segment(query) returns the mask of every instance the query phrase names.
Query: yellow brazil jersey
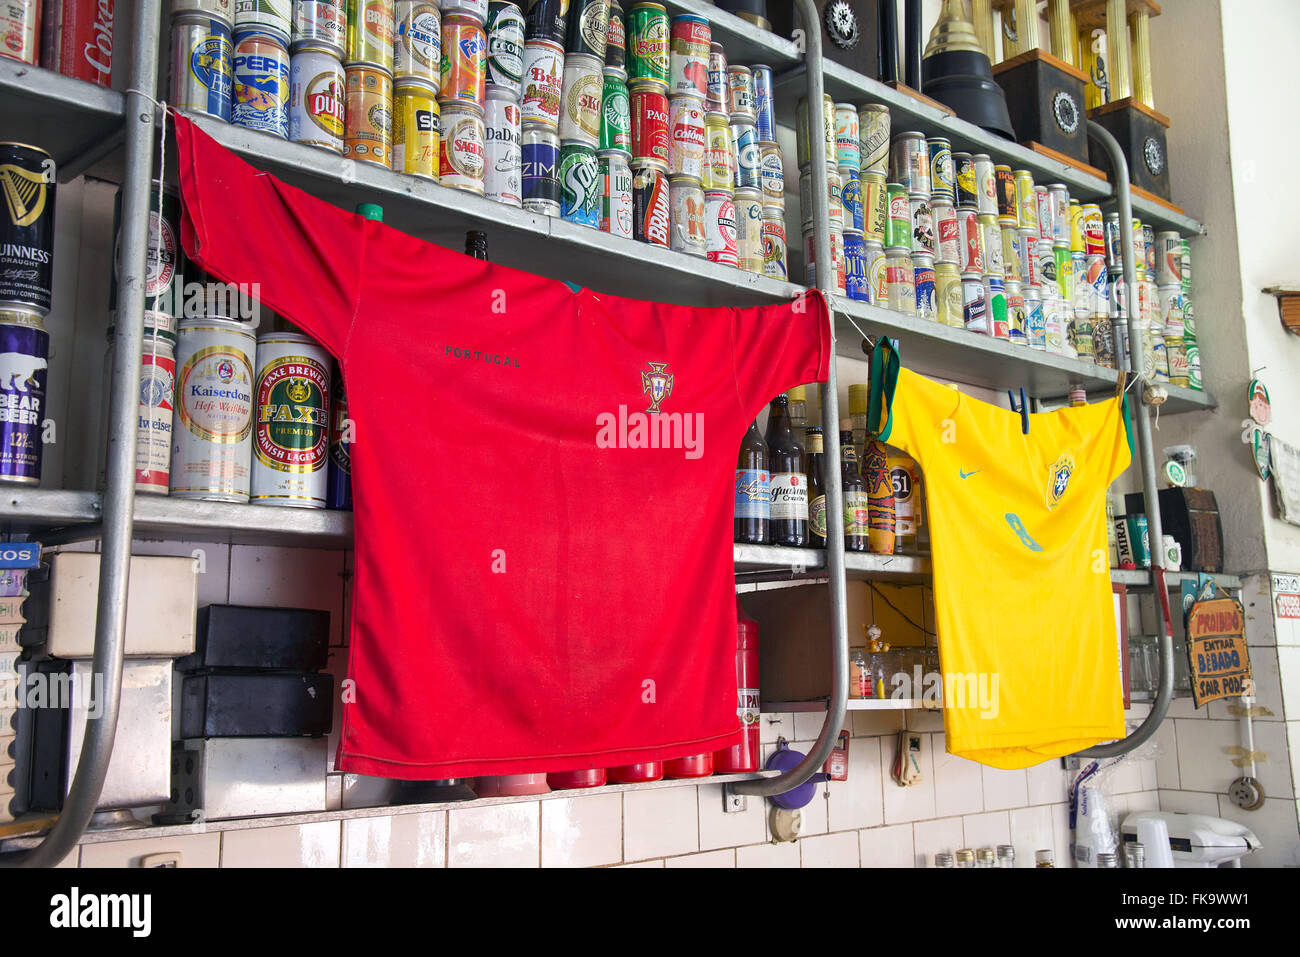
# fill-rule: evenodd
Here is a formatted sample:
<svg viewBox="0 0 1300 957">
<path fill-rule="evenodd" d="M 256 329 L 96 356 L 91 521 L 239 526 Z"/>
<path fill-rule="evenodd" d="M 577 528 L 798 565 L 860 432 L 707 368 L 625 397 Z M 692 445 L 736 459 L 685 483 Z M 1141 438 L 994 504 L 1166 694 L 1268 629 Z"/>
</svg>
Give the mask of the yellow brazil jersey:
<svg viewBox="0 0 1300 957">
<path fill-rule="evenodd" d="M 873 352 L 869 420 L 872 434 L 915 457 L 924 473 L 944 697 L 946 742 L 949 752 L 998 768 L 1022 768 L 1125 735 L 1104 509 L 1106 489 L 1128 465 L 1132 449 L 1122 398 L 1030 416 L 1027 435 L 1019 413 L 984 403 L 902 368 L 892 344 L 882 340 Z"/>
</svg>

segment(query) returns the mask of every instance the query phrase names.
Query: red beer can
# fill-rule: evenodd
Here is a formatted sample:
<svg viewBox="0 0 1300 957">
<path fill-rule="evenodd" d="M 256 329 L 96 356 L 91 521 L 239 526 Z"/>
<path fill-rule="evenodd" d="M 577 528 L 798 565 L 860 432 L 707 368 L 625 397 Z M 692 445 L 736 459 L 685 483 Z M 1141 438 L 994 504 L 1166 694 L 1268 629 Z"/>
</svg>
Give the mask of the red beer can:
<svg viewBox="0 0 1300 957">
<path fill-rule="evenodd" d="M 654 164 L 633 163 L 633 236 L 640 241 L 669 249 L 671 229 L 671 203 L 669 178 L 666 170 Z"/>
<path fill-rule="evenodd" d="M 984 260 L 978 210 L 973 207 L 964 207 L 957 210 L 957 215 L 961 239 L 961 256 L 959 266 L 962 275 L 982 275 L 984 271 Z"/>
<path fill-rule="evenodd" d="M 669 123 L 669 105 L 665 87 L 656 81 L 635 81 L 629 86 L 632 133 L 633 164 L 653 163 L 667 170 L 671 159 Z"/>
<path fill-rule="evenodd" d="M 113 43 L 113 3 L 109 0 L 56 0 L 46 3 L 45 21 L 42 30 L 41 64 L 68 76 L 105 86 L 111 86 Z"/>
</svg>

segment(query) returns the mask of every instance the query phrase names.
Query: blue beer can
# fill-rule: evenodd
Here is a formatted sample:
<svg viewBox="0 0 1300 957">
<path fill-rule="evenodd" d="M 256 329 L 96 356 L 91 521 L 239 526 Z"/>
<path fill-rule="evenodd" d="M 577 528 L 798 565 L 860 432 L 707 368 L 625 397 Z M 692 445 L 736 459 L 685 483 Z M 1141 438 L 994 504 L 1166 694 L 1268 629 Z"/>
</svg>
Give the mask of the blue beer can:
<svg viewBox="0 0 1300 957">
<path fill-rule="evenodd" d="M 937 320 L 935 263 L 933 256 L 914 253 L 913 258 L 916 311 L 918 318 Z"/>
<path fill-rule="evenodd" d="M 0 481 L 34 485 L 40 482 L 43 447 L 42 434 L 45 406 L 49 348 L 49 335 L 44 329 L 39 312 L 27 309 L 0 310 Z"/>
<path fill-rule="evenodd" d="M 735 160 L 734 189 L 746 188 L 761 189 L 761 150 L 754 125 L 746 120 L 732 121 L 730 125 L 734 148 Z"/>
<path fill-rule="evenodd" d="M 774 112 L 773 72 L 771 67 L 766 65 L 753 65 L 751 69 L 754 81 L 755 129 L 759 143 L 776 143 Z"/>
<path fill-rule="evenodd" d="M 1042 350 L 1046 349 L 1044 307 L 1043 302 L 1037 293 L 1035 287 L 1029 287 L 1035 290 L 1034 294 L 1025 296 L 1025 333 L 1027 345 L 1032 348 Z"/>
<path fill-rule="evenodd" d="M 287 138 L 289 125 L 290 77 L 290 54 L 284 43 L 270 34 L 259 30 L 246 30 L 235 34 L 232 64 L 233 88 L 230 119 L 233 124 Z"/>
<path fill-rule="evenodd" d="M 560 156 L 560 142 L 557 133 L 537 128 L 524 128 L 521 137 L 522 207 L 531 212 L 559 217 L 561 191 L 558 176 Z"/>
<path fill-rule="evenodd" d="M 843 234 L 843 253 L 845 272 L 845 291 L 847 296 L 855 301 L 868 302 L 870 297 L 865 242 L 861 232 L 852 232 L 846 229 Z"/>
<path fill-rule="evenodd" d="M 839 173 L 841 180 L 841 200 L 844 218 L 843 227 L 846 231 L 851 229 L 857 232 L 864 232 L 864 208 L 859 169 L 850 167 L 839 167 Z"/>
<path fill-rule="evenodd" d="M 232 86 L 232 44 L 230 24 L 215 17 L 188 13 L 178 15 L 173 19 L 172 38 L 171 89 L 170 105 L 179 109 L 205 113 L 229 122 L 231 114 Z"/>
</svg>

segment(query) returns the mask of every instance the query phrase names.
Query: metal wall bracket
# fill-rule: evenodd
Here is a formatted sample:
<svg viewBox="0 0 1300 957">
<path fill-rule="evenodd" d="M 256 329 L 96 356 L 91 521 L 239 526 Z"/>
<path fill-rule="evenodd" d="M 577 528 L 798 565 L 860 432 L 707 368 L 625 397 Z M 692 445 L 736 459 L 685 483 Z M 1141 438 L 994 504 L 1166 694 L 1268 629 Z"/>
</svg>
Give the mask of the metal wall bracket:
<svg viewBox="0 0 1300 957">
<path fill-rule="evenodd" d="M 731 784 L 724 784 L 722 794 L 724 814 L 731 814 L 744 812 L 747 808 L 747 799 L 745 795 L 736 792 Z"/>
</svg>

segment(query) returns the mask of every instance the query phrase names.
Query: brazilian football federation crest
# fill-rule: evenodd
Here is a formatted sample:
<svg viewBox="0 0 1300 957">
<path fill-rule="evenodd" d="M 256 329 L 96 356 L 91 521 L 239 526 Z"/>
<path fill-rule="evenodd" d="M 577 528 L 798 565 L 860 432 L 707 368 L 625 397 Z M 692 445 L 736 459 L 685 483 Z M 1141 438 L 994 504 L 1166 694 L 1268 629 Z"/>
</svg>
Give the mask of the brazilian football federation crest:
<svg viewBox="0 0 1300 957">
<path fill-rule="evenodd" d="M 1046 502 L 1048 509 L 1053 509 L 1058 505 L 1066 493 L 1070 480 L 1075 469 L 1075 462 L 1071 456 L 1064 454 L 1049 468 L 1049 479 Z"/>
<path fill-rule="evenodd" d="M 660 413 L 660 403 L 667 399 L 672 393 L 675 376 L 667 371 L 668 362 L 647 362 L 648 369 L 641 371 L 642 392 L 650 397 L 650 404 L 646 411 L 650 413 Z"/>
</svg>

